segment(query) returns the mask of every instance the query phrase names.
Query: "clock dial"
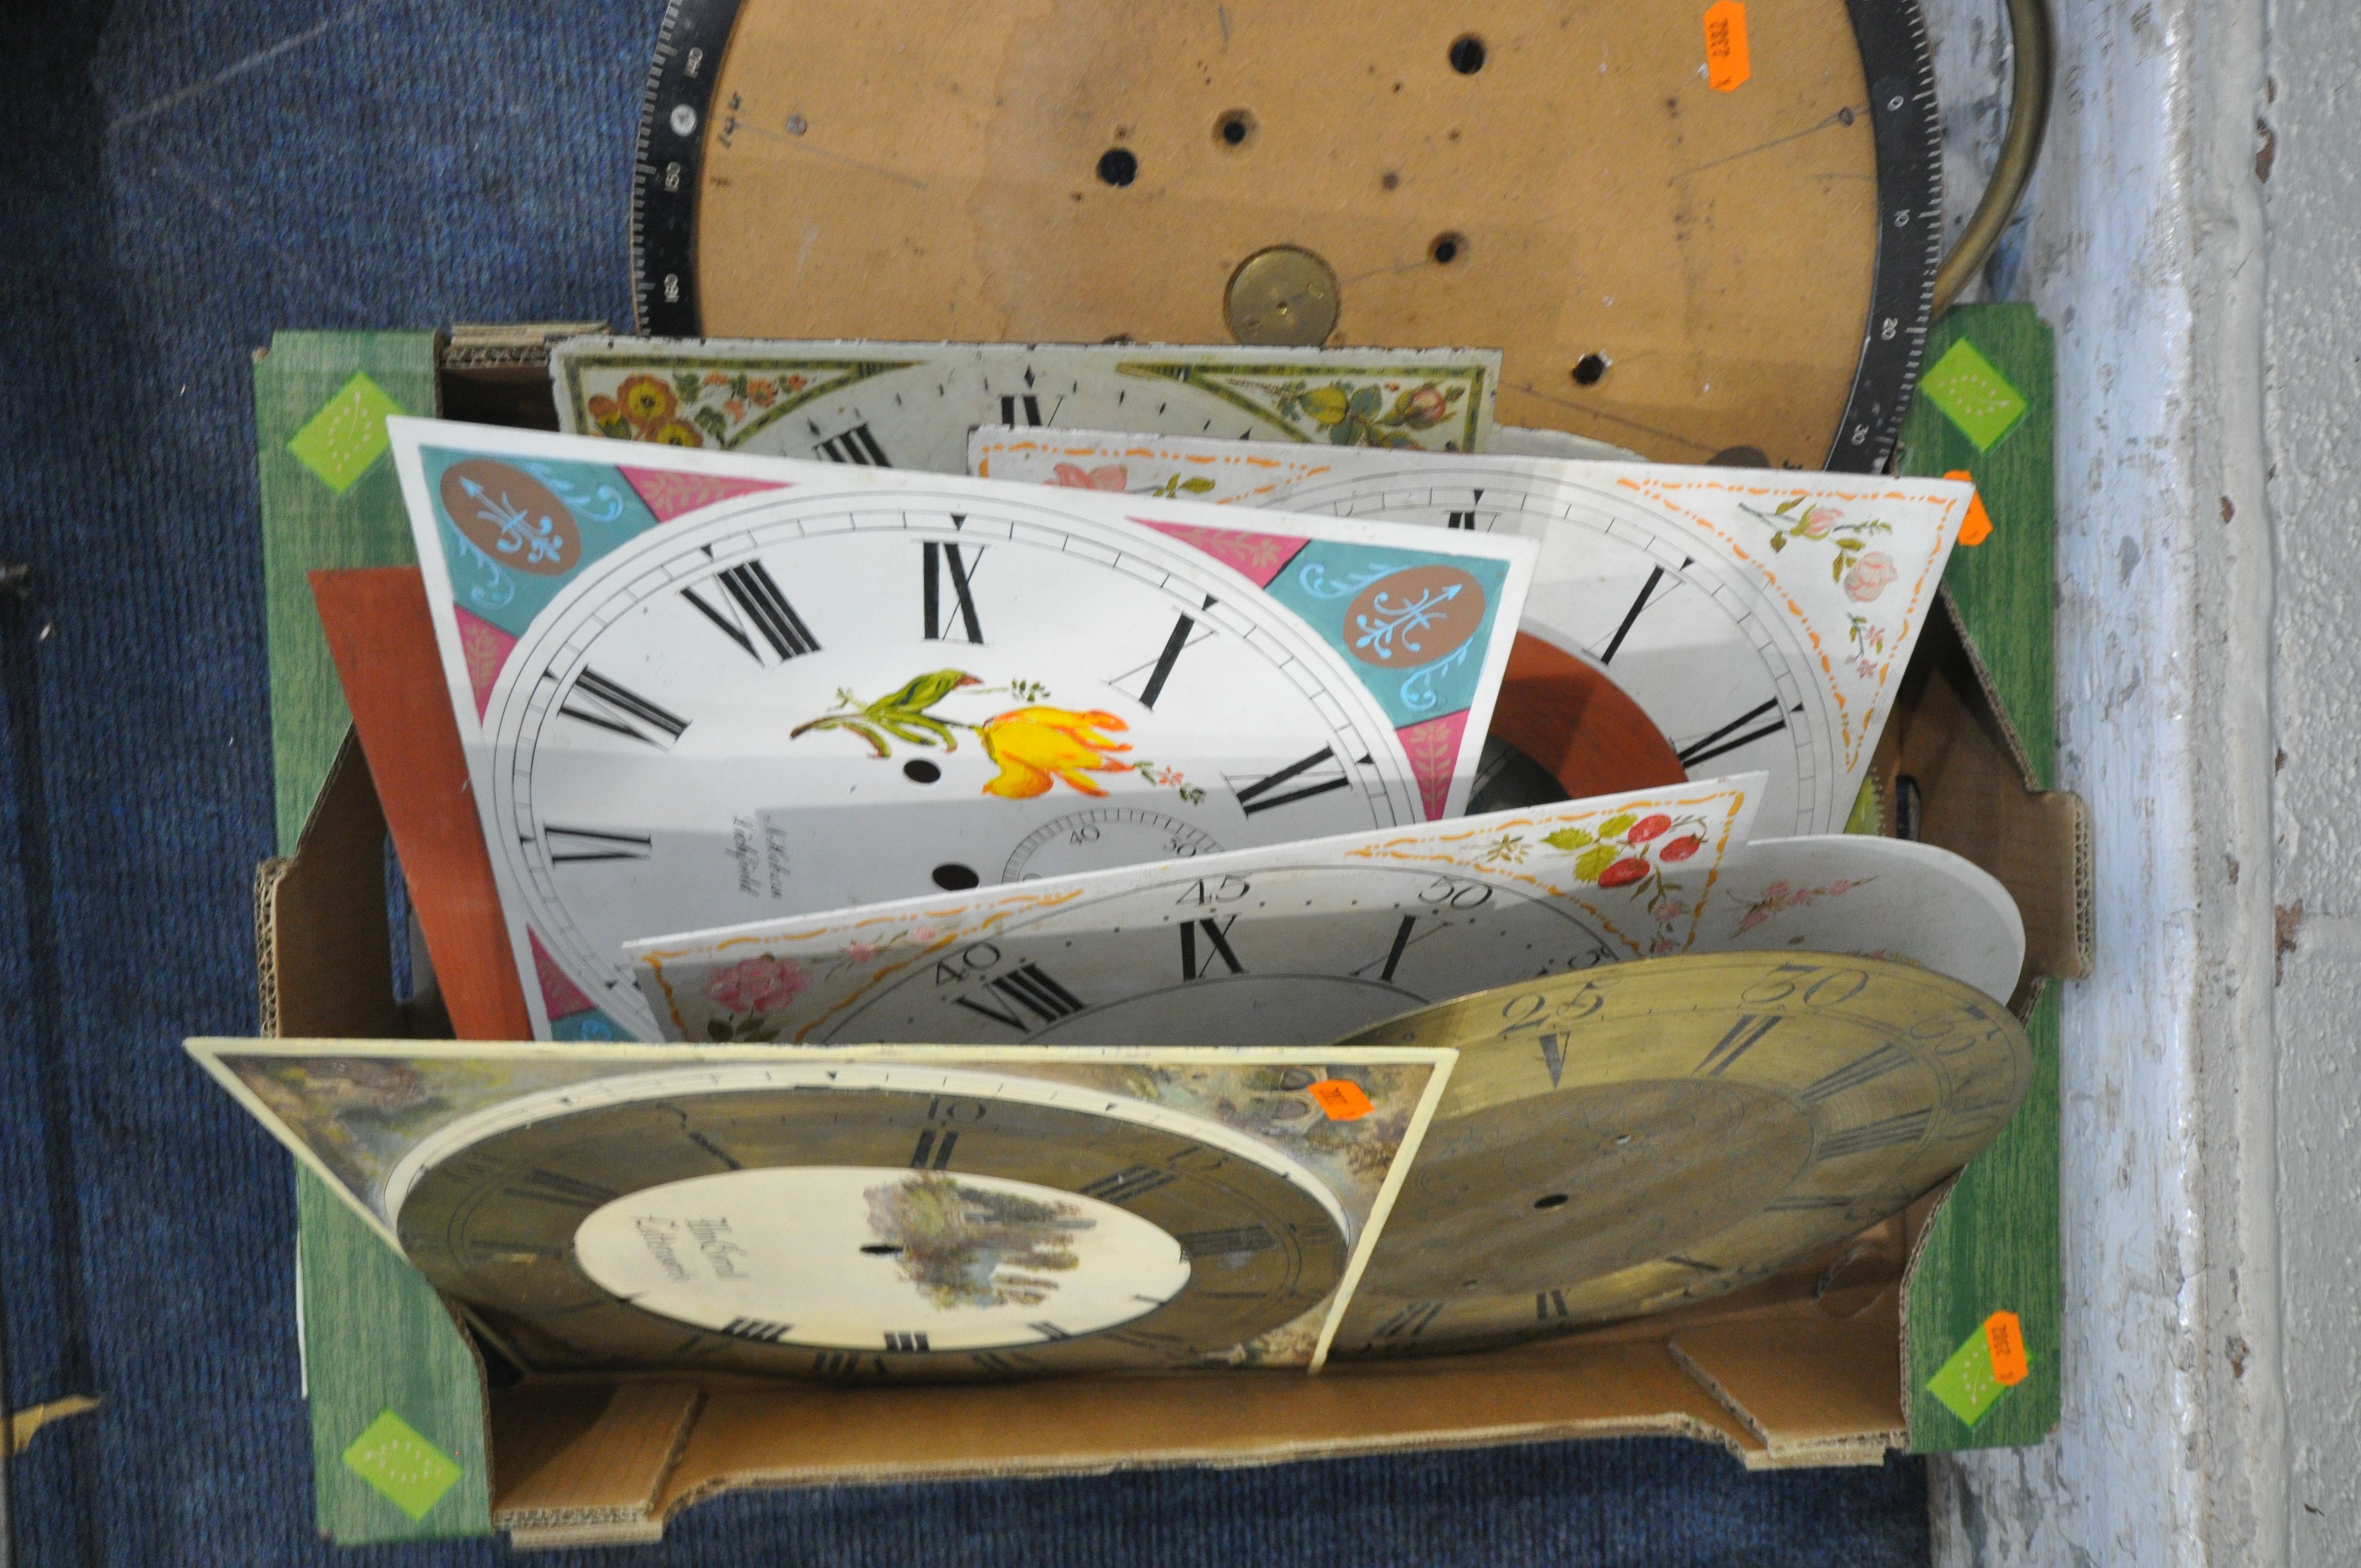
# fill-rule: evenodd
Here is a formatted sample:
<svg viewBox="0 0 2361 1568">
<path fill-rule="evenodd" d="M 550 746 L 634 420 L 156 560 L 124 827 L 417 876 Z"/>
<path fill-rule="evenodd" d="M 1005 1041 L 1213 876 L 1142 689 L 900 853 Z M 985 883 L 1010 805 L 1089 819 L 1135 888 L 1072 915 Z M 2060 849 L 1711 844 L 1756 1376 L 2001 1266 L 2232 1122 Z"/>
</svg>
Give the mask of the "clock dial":
<svg viewBox="0 0 2361 1568">
<path fill-rule="evenodd" d="M 1335 1343 L 1340 1356 L 1443 1351 L 1530 1338 L 1714 1298 L 1842 1241 L 1899 1210 L 1973 1156 L 2006 1124 L 2028 1085 L 2032 1055 L 2022 1025 L 1998 1002 L 1958 981 L 1905 963 L 1803 952 L 1693 955 L 1475 994 L 1366 1031 L 1359 1043 L 1452 1045 L 1463 1055 Z"/>
<path fill-rule="evenodd" d="M 1701 950 L 1814 951 L 1905 960 L 1947 975 L 2004 1003 L 2015 993 L 2025 959 L 2025 933 L 2020 911 L 2004 885 L 1971 861 L 1930 844 L 1850 834 L 1753 841 L 1726 857 L 1698 942 Z"/>
<path fill-rule="evenodd" d="M 1156 1101 L 1002 1071 L 892 1063 L 710 1063 L 524 1097 L 451 1124 L 411 1152 L 389 1177 L 386 1200 L 406 1255 L 442 1288 L 490 1319 L 542 1368 L 666 1365 L 834 1376 L 989 1377 L 1018 1373 L 1169 1367 L 1235 1362 L 1242 1346 L 1320 1308 L 1344 1280 L 1356 1223 L 1318 1175 L 1269 1143 Z"/>
<path fill-rule="evenodd" d="M 807 1045 L 883 1042 L 1174 1045 L 1214 1039 L 1260 1045 L 1315 1044 L 1452 994 L 1686 948 L 1715 907 L 1717 869 L 1742 843 L 1759 775 L 1097 872 L 1039 877 L 957 898 L 922 899 L 629 944 L 648 1003 L 668 1033 L 683 1040 L 754 1038 Z M 1093 825 L 1058 828 L 1061 846 Z"/>
<path fill-rule="evenodd" d="M 1446 1080 L 1453 1052 L 1418 1048 L 866 1048 L 372 1041 L 192 1040 L 187 1047 L 210 1073 L 382 1237 L 428 1270 L 519 1365 L 533 1369 L 667 1365 L 837 1376 L 991 1376 L 1094 1368 L 1316 1365 Z"/>
<path fill-rule="evenodd" d="M 1379 543 L 1383 532 L 1328 522 L 1279 536 L 1223 527 L 1235 516 L 1161 503 L 1144 527 L 1128 502 L 850 467 L 668 455 L 623 469 L 598 465 L 611 444 L 413 422 L 396 435 L 494 867 L 539 1027 L 559 1037 L 658 1037 L 620 956 L 626 939 L 1064 872 L 1416 822 L 1463 801 L 1532 550 L 1521 543 L 1445 555 Z M 1388 650 L 1354 650 L 1347 617 L 1394 587 L 1438 604 Z"/>
<path fill-rule="evenodd" d="M 555 345 L 551 367 L 563 429 L 571 433 L 719 448 L 852 465 L 963 473 L 969 433 L 980 424 L 1157 432 L 1192 436 L 1480 451 L 1489 435 L 1499 355 L 1490 350 L 1252 349 L 1217 346 L 668 340 L 585 336 Z"/>
<path fill-rule="evenodd" d="M 1839 830 L 1853 804 L 1896 683 L 1927 611 L 1971 492 L 1960 483 L 1477 456 L 1338 452 L 1114 435 L 1035 438 L 1016 431 L 982 431 L 972 450 L 978 473 L 1034 482 L 1104 484 L 1148 493 L 1194 481 L 1205 499 L 1304 513 L 1384 519 L 1457 531 L 1516 532 L 1543 543 L 1523 629 L 1597 668 L 1642 708 L 1691 774 L 1761 767 L 1771 778 L 1763 810 L 1766 831 L 1821 834 Z"/>
</svg>

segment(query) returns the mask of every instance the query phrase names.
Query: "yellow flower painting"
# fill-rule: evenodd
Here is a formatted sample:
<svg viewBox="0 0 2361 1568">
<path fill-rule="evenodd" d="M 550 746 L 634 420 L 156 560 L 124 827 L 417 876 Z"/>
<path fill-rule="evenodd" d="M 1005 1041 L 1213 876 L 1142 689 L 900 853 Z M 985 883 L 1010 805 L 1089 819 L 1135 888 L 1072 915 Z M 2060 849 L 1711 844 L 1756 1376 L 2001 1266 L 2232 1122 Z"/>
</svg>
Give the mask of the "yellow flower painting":
<svg viewBox="0 0 2361 1568">
<path fill-rule="evenodd" d="M 1107 792 L 1084 773 L 1131 772 L 1132 763 L 1109 760 L 1111 755 L 1132 750 L 1101 731 L 1127 729 L 1125 720 L 1103 710 L 1080 711 L 1037 706 L 1011 710 L 985 721 L 976 731 L 988 755 L 1003 771 L 984 786 L 984 793 L 1009 798 L 1026 798 L 1046 794 L 1060 780 L 1080 793 L 1099 797 Z"/>
</svg>

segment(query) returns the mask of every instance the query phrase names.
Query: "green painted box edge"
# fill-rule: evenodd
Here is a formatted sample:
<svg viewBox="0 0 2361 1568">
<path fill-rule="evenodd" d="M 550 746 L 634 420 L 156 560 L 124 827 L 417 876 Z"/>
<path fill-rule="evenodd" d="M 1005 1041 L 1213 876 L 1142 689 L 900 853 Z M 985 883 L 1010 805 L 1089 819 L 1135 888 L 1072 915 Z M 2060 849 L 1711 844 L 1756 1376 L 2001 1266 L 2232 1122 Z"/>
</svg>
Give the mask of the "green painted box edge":
<svg viewBox="0 0 2361 1568">
<path fill-rule="evenodd" d="M 2000 1137 L 1969 1165 L 1922 1234 L 1909 1284 L 1905 1343 L 1909 1448 L 1919 1453 L 2037 1443 L 2059 1424 L 2061 1398 L 2059 1179 L 2060 994 L 2056 981 L 2047 984 L 2027 1022 L 2035 1069 L 2026 1100 Z M 1985 452 L 1927 398 L 1916 398 L 1904 424 L 1899 467 L 1922 477 L 1965 470 L 1974 479 L 1993 524 L 1993 535 L 1977 548 L 1955 550 L 1944 583 L 2022 747 L 2037 789 L 2055 787 L 2055 383 L 2053 334 L 2030 304 L 1958 306 L 1933 325 L 1925 351 L 1929 365 L 1963 337 L 2017 388 L 2029 409 Z M 1971 1428 L 1927 1391 L 1927 1382 L 1991 1312 L 2001 1309 L 2019 1315 L 2027 1354 L 2028 1374 Z"/>
<path fill-rule="evenodd" d="M 315 1514 L 321 1533 L 346 1544 L 489 1534 L 489 1481 L 480 1376 L 472 1352 L 433 1288 L 354 1216 L 315 1175 L 296 1171 L 303 1347 L 313 1432 Z M 351 722 L 309 589 L 308 572 L 321 568 L 408 564 L 415 557 L 390 456 L 381 451 L 337 488 L 305 465 L 288 444 L 313 415 L 361 375 L 405 411 L 436 412 L 436 336 L 414 332 L 278 333 L 253 372 L 269 654 L 277 839 L 280 855 L 291 855 Z M 390 1407 L 461 1466 L 462 1477 L 417 1520 L 341 1462 L 353 1437 Z"/>
</svg>

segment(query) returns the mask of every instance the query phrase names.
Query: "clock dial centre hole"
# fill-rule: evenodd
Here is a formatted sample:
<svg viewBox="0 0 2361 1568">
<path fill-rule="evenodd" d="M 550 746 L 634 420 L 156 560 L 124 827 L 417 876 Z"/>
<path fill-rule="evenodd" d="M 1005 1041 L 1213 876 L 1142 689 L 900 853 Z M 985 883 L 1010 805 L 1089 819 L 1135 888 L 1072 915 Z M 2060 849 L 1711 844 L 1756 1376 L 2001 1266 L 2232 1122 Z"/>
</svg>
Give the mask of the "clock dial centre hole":
<svg viewBox="0 0 2361 1568">
<path fill-rule="evenodd" d="M 934 868 L 931 873 L 932 880 L 939 887 L 948 891 L 965 891 L 977 887 L 981 880 L 977 872 L 966 865 L 955 862 L 946 862 Z"/>
<path fill-rule="evenodd" d="M 1254 137 L 1258 126 L 1256 117 L 1249 110 L 1239 108 L 1224 112 L 1215 122 L 1215 139 L 1221 147 L 1233 150 L 1244 148 Z"/>
<path fill-rule="evenodd" d="M 1097 176 L 1104 183 L 1117 187 L 1125 187 L 1132 184 L 1137 176 L 1138 167 L 1137 157 L 1126 148 L 1115 148 L 1104 152 L 1096 164 Z"/>
<path fill-rule="evenodd" d="M 1454 71 L 1464 75 L 1472 75 L 1481 71 L 1486 63 L 1488 51 L 1484 41 L 1477 35 L 1466 34 L 1455 40 L 1449 48 L 1448 60 Z"/>
</svg>

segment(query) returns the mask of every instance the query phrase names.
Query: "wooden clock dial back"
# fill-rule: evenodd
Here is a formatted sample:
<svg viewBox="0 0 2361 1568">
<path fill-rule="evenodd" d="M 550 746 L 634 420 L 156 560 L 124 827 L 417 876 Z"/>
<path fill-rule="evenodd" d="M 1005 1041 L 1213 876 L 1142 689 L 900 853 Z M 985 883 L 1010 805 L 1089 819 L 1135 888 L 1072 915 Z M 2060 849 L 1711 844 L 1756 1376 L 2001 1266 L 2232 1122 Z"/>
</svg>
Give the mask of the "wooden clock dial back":
<svg viewBox="0 0 2361 1568">
<path fill-rule="evenodd" d="M 799 0 L 674 0 L 652 73 L 637 174 L 634 247 L 642 330 L 671 335 L 1229 342 L 1225 291 L 1241 264 L 1271 246 L 1299 246 L 1324 260 L 1339 283 L 1334 345 L 1497 345 L 1506 352 L 1499 418 L 1596 437 L 1675 462 L 1752 446 L 1770 463 L 1863 470 L 1883 461 L 1915 368 L 1938 242 L 1937 126 L 1923 33 L 1909 0 L 1747 0 L 1749 77 L 1727 92 L 1708 82 L 1702 7 L 1595 0 L 1336 6 L 1278 0 L 1161 7 L 1085 0 L 848 7 Z"/>
</svg>

